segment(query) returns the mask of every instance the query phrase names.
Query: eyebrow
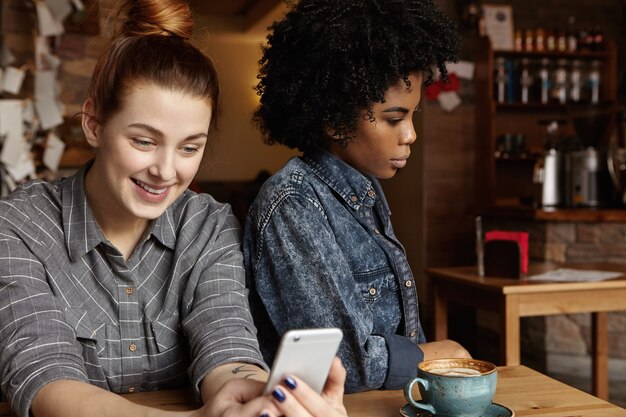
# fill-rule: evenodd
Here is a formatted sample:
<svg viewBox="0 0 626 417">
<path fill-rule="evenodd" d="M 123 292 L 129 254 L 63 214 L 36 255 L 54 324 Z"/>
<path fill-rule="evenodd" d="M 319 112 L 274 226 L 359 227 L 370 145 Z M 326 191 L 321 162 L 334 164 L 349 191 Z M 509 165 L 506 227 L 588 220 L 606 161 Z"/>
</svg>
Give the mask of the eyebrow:
<svg viewBox="0 0 626 417">
<path fill-rule="evenodd" d="M 403 107 L 395 106 L 396 107 L 391 107 L 386 109 L 381 112 L 385 113 L 396 112 L 400 112 L 405 114 L 409 112 L 409 110 L 408 109 Z"/>
<path fill-rule="evenodd" d="M 141 123 L 134 123 L 129 125 L 129 127 L 132 127 L 144 129 L 148 131 L 154 135 L 160 138 L 164 137 L 164 133 L 154 127 L 147 124 Z M 204 133 L 200 133 L 188 136 L 185 140 L 191 140 L 203 138 L 208 138 L 208 134 Z"/>
</svg>

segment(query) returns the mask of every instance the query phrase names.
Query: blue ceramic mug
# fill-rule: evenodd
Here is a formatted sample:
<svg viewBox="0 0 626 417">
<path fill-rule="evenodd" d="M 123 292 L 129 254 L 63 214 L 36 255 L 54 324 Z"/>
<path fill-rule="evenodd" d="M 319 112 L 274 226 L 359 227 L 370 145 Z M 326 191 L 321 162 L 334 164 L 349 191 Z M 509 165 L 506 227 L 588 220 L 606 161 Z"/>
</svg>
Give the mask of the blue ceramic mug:
<svg viewBox="0 0 626 417">
<path fill-rule="evenodd" d="M 497 379 L 497 369 L 495 365 L 485 361 L 473 359 L 437 359 L 421 362 L 418 366 L 417 377 L 407 383 L 404 388 L 404 395 L 407 401 L 415 408 L 429 412 L 439 417 L 481 417 L 491 404 L 496 389 Z M 413 388 L 416 383 L 418 385 L 422 400 L 418 401 L 413 396 Z"/>
</svg>

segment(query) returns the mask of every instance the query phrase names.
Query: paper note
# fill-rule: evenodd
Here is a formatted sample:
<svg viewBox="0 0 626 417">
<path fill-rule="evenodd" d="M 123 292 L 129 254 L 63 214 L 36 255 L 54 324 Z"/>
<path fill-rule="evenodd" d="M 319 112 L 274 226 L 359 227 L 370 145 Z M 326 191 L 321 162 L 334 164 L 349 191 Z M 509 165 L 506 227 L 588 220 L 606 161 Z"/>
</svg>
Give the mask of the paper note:
<svg viewBox="0 0 626 417">
<path fill-rule="evenodd" d="M 61 59 L 55 55 L 51 54 L 46 54 L 48 55 L 44 55 L 45 62 L 47 63 L 49 68 L 53 70 L 57 71 L 61 64 Z"/>
<path fill-rule="evenodd" d="M 485 31 L 490 40 L 494 50 L 513 50 L 513 27 L 512 6 L 503 4 L 483 4 L 482 8 L 484 19 Z"/>
<path fill-rule="evenodd" d="M 4 163 L 7 167 L 19 161 L 24 150 L 24 140 L 22 116 L 22 100 L 0 100 L 0 135 L 4 135 L 5 137 L 0 156 L 0 162 Z"/>
<path fill-rule="evenodd" d="M 0 178 L 2 179 L 2 183 L 0 185 L 0 196 L 5 195 L 11 192 L 16 188 L 16 184 L 15 183 L 8 174 L 5 170 L 0 170 Z"/>
<path fill-rule="evenodd" d="M 35 36 L 34 39 L 35 61 L 35 65 L 37 70 L 43 70 L 47 68 L 45 64 L 48 62 L 47 57 L 51 54 L 45 36 Z"/>
<path fill-rule="evenodd" d="M 448 112 L 452 111 L 461 104 L 461 99 L 455 91 L 442 91 L 437 98 L 441 107 Z"/>
<path fill-rule="evenodd" d="M 39 34 L 42 36 L 55 36 L 64 33 L 64 28 L 61 22 L 57 21 L 52 14 L 47 4 L 38 0 L 35 4 L 37 9 L 37 13 L 39 29 Z"/>
<path fill-rule="evenodd" d="M 474 63 L 467 61 L 461 61 L 457 63 L 447 63 L 446 67 L 449 73 L 456 73 L 458 77 L 463 79 L 472 80 L 474 73 Z"/>
<path fill-rule="evenodd" d="M 59 164 L 65 148 L 65 143 L 53 133 L 49 133 L 47 139 L 45 148 L 43 156 L 43 161 L 44 165 L 50 169 L 51 171 L 56 172 L 58 169 Z"/>
<path fill-rule="evenodd" d="M 36 111 L 39 117 L 42 129 L 46 130 L 62 124 L 63 120 L 61 111 L 55 99 L 51 97 L 42 97 L 36 99 L 35 104 Z"/>
<path fill-rule="evenodd" d="M 0 57 L 0 65 L 5 66 L 10 65 L 14 63 L 16 58 L 15 57 L 8 46 L 4 42 L 2 45 L 2 49 Z"/>
<path fill-rule="evenodd" d="M 72 13 L 72 5 L 70 0 L 46 0 L 49 9 L 51 14 L 57 22 L 63 22 L 68 15 Z"/>
<path fill-rule="evenodd" d="M 35 81 L 34 95 L 36 99 L 47 97 L 56 97 L 58 93 L 57 88 L 56 79 L 56 75 L 54 71 L 35 71 Z"/>
<path fill-rule="evenodd" d="M 24 70 L 13 67 L 7 67 L 4 72 L 2 76 L 2 87 L 3 91 L 16 95 L 20 92 L 24 78 L 26 73 Z"/>
<path fill-rule="evenodd" d="M 12 165 L 6 165 L 6 170 L 11 177 L 14 181 L 19 182 L 34 177 L 36 172 L 34 164 L 32 160 L 28 151 L 29 149 L 26 144 L 26 147 L 23 147 L 23 151 L 20 157 L 16 164 Z"/>
<path fill-rule="evenodd" d="M 25 123 L 31 123 L 35 120 L 34 108 L 32 100 L 28 99 L 26 99 L 23 103 L 22 117 Z"/>
<path fill-rule="evenodd" d="M 563 268 L 559 268 L 559 269 L 527 277 L 526 280 L 539 281 L 575 282 L 598 281 L 620 277 L 625 274 L 622 272 L 587 270 L 582 270 Z"/>
</svg>

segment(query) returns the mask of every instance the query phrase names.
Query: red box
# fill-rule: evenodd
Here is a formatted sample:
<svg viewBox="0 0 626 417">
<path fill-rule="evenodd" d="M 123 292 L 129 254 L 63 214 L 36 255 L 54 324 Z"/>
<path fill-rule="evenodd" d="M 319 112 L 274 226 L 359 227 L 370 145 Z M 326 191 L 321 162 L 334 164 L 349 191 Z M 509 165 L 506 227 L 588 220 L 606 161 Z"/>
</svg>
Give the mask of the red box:
<svg viewBox="0 0 626 417">
<path fill-rule="evenodd" d="M 528 245 L 529 237 L 528 232 L 506 231 L 496 230 L 485 232 L 485 242 L 493 240 L 511 240 L 517 242 L 519 246 L 520 252 L 520 260 L 521 272 L 525 275 L 528 271 Z"/>
</svg>

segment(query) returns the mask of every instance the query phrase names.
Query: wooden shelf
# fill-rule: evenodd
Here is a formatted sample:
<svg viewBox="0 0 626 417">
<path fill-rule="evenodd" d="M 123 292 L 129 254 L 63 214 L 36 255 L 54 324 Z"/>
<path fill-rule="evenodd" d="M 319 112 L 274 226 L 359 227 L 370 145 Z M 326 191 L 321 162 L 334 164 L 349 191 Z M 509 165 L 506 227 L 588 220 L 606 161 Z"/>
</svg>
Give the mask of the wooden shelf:
<svg viewBox="0 0 626 417">
<path fill-rule="evenodd" d="M 610 57 L 611 52 L 607 49 L 596 51 L 585 50 L 575 51 L 516 51 L 494 50 L 493 52 L 495 56 L 501 56 L 511 58 L 525 58 L 523 57 L 531 58 L 572 59 L 588 60 L 599 59 L 605 59 Z"/>
<path fill-rule="evenodd" d="M 592 208 L 572 208 L 538 209 L 530 207 L 513 206 L 507 207 L 495 207 L 483 210 L 481 214 L 487 217 L 503 217 L 550 222 L 591 222 L 595 223 L 626 222 L 626 208 L 600 208 L 596 209 Z"/>
<path fill-rule="evenodd" d="M 604 101 L 596 104 L 584 103 L 566 103 L 568 104 L 550 103 L 543 104 L 533 102 L 524 104 L 524 103 L 494 103 L 495 107 L 497 111 L 506 111 L 513 112 L 517 111 L 522 112 L 547 112 L 554 113 L 589 112 L 606 110 L 618 105 L 612 101 Z"/>
<path fill-rule="evenodd" d="M 601 134 L 595 126 L 583 125 L 577 121 L 607 115 L 610 124 L 614 123 L 620 107 L 617 95 L 617 51 L 614 41 L 606 39 L 602 51 L 580 51 L 572 52 L 550 51 L 493 51 L 488 38 L 477 38 L 474 79 L 475 95 L 474 133 L 475 141 L 475 181 L 476 207 L 487 209 L 491 207 L 523 207 L 526 203 L 528 208 L 513 211 L 517 214 L 538 220 L 557 221 L 626 221 L 626 210 L 603 210 L 583 209 L 561 210 L 550 212 L 530 208 L 531 202 L 540 199 L 540 187 L 533 182 L 533 163 L 538 161 L 537 154 L 542 155 L 546 136 L 546 121 L 558 121 L 560 125 L 559 136 L 565 140 L 579 136 L 584 146 L 604 146 L 608 141 L 608 136 Z M 546 58 L 554 62 L 562 58 L 596 60 L 600 62 L 601 79 L 598 103 L 550 103 L 544 104 L 533 102 L 525 104 L 516 102 L 496 103 L 495 96 L 496 58 L 516 61 L 525 58 Z M 527 158 L 514 157 L 503 158 L 501 153 L 504 148 L 499 138 L 507 134 L 524 136 L 522 148 L 529 154 Z M 595 129 L 592 136 L 580 130 L 586 127 Z"/>
</svg>

